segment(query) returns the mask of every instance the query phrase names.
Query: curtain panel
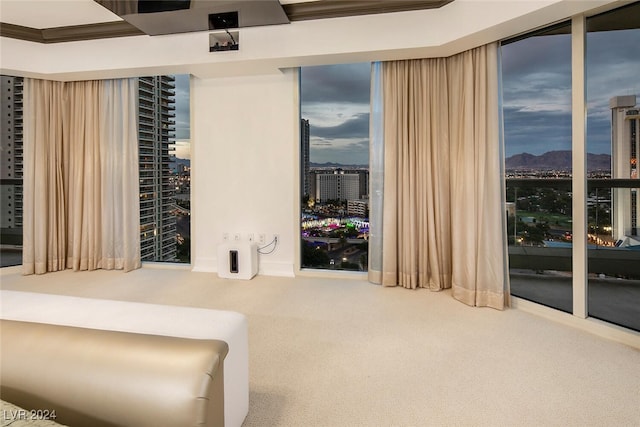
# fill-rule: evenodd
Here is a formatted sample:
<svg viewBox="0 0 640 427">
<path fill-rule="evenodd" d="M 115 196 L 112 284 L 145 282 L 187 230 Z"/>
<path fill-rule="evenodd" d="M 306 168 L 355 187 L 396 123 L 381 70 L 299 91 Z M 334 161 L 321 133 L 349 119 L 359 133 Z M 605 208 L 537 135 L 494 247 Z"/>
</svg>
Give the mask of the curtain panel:
<svg viewBox="0 0 640 427">
<path fill-rule="evenodd" d="M 381 210 L 372 205 L 371 222 L 382 224 L 381 236 L 371 235 L 371 259 L 381 258 L 381 263 L 370 266 L 369 280 L 383 285 L 436 290 L 451 288 L 455 298 L 469 305 L 503 308 L 509 293 L 506 289 L 503 218 L 504 195 L 502 191 L 498 113 L 498 79 L 497 44 L 491 44 L 447 58 L 439 58 L 383 62 L 379 68 L 373 67 L 372 103 L 375 119 L 377 107 L 383 124 L 380 128 L 372 128 L 372 153 L 383 153 L 384 161 L 382 183 L 371 182 L 371 194 L 382 199 Z"/>
<path fill-rule="evenodd" d="M 74 270 L 117 269 L 132 270 L 140 267 L 138 150 L 137 127 L 137 83 L 135 79 L 74 82 L 57 82 L 33 79 L 24 79 L 24 179 L 23 274 L 38 274 L 70 268 Z"/>
</svg>

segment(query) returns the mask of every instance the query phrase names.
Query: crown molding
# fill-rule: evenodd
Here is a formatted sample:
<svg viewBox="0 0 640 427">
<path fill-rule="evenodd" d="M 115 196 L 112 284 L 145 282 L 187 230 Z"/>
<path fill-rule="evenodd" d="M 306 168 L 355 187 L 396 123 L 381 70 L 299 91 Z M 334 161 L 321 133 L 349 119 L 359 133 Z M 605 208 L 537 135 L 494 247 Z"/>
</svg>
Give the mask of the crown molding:
<svg viewBox="0 0 640 427">
<path fill-rule="evenodd" d="M 402 0 L 386 1 L 364 0 L 320 0 L 318 1 L 286 4 L 282 6 L 290 21 L 296 21 L 320 19 L 372 14 L 399 12 L 407 11 L 440 8 L 454 0 Z"/>
<path fill-rule="evenodd" d="M 44 43 L 44 40 L 42 34 L 42 30 L 6 23 L 0 23 L 0 37 L 5 37 L 18 39 L 27 41 Z"/>
<path fill-rule="evenodd" d="M 41 29 L 36 29 L 12 24 L 0 23 L 0 36 L 28 41 L 43 43 L 54 43 L 89 40 L 119 37 L 134 36 L 145 35 L 142 31 L 125 21 L 116 21 L 112 22 Z"/>
<path fill-rule="evenodd" d="M 144 35 L 145 33 L 126 21 L 115 21 L 111 22 L 72 26 L 43 29 L 42 32 L 45 43 L 53 43 L 99 39 L 119 37 L 135 36 Z"/>
<path fill-rule="evenodd" d="M 290 21 L 299 21 L 352 16 L 440 8 L 454 0 L 399 0 L 391 1 L 369 0 L 319 0 L 312 2 L 294 3 L 282 5 L 284 10 Z M 102 23 L 61 27 L 38 29 L 0 22 L 0 36 L 34 42 L 43 43 L 56 43 L 142 35 L 146 34 L 126 21 L 115 21 Z"/>
</svg>

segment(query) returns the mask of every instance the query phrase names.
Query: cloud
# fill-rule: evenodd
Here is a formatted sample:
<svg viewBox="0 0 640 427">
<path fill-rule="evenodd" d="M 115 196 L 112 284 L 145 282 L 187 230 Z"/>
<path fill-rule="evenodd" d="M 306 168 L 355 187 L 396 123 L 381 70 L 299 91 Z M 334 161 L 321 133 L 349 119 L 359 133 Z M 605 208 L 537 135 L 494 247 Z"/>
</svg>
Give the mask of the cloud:
<svg viewBox="0 0 640 427">
<path fill-rule="evenodd" d="M 325 139 L 314 137 L 310 137 L 310 146 L 329 146 L 333 144 L 333 141 Z"/>
<path fill-rule="evenodd" d="M 370 63 L 360 63 L 301 68 L 301 116 L 309 121 L 310 129 L 310 161 L 316 163 L 369 164 L 369 119 Z"/>
<path fill-rule="evenodd" d="M 326 138 L 368 138 L 369 134 L 369 112 L 354 115 L 342 123 L 335 126 L 323 127 L 310 125 L 310 134 L 316 136 Z"/>
<path fill-rule="evenodd" d="M 174 144 L 175 146 L 173 150 L 177 158 L 186 159 L 191 159 L 190 140 L 176 140 Z"/>
<path fill-rule="evenodd" d="M 175 75 L 176 94 L 175 99 L 175 111 L 176 115 L 175 120 L 175 136 L 176 140 L 181 139 L 190 139 L 190 90 L 189 75 L 182 75 Z"/>
<path fill-rule="evenodd" d="M 316 102 L 314 103 L 303 103 L 301 107 L 301 113 L 302 117 L 309 120 L 310 124 L 310 128 L 322 128 L 339 126 L 352 118 L 361 114 L 368 114 L 370 109 L 369 104 L 344 103 L 336 102 Z"/>
<path fill-rule="evenodd" d="M 502 47 L 502 71 L 505 148 L 507 156 L 524 152 L 540 154 L 551 150 L 571 150 L 571 41 L 569 35 L 552 35 L 524 39 Z M 640 79 L 637 74 L 640 69 L 640 29 L 631 30 L 591 32 L 587 34 L 586 54 L 587 114 L 587 152 L 611 154 L 610 98 L 620 95 L 640 94 Z"/>
<path fill-rule="evenodd" d="M 504 121 L 505 149 L 507 157 L 516 154 L 526 152 L 537 155 L 550 151 L 571 149 L 571 115 L 566 113 L 547 111 L 524 111 L 518 108 L 506 107 L 504 111 Z"/>
<path fill-rule="evenodd" d="M 587 33 L 586 56 L 586 68 L 588 111 L 589 120 L 610 120 L 611 110 L 608 102 L 613 96 L 630 95 L 636 95 L 640 102 L 640 79 L 638 71 L 640 67 L 640 30 L 627 30 L 591 33 Z"/>
<path fill-rule="evenodd" d="M 353 64 L 342 64 L 321 66 L 305 67 L 301 68 L 301 99 L 303 104 L 318 103 L 344 103 L 369 104 L 370 73 L 371 67 L 370 63 L 355 63 Z"/>
<path fill-rule="evenodd" d="M 561 34 L 557 35 L 552 35 L 536 37 L 532 37 L 508 44 L 502 46 L 501 50 L 502 56 L 502 71 L 505 76 L 518 75 L 524 75 L 540 73 L 550 73 L 561 75 L 571 76 L 571 36 L 568 34 Z"/>
<path fill-rule="evenodd" d="M 324 140 L 320 140 L 310 139 L 310 161 L 316 163 L 321 163 L 332 162 L 344 164 L 352 164 L 365 165 L 369 163 L 369 141 L 356 139 L 333 139 L 330 144 L 326 144 Z"/>
<path fill-rule="evenodd" d="M 587 152 L 598 154 L 611 154 L 611 127 L 609 118 L 604 119 L 597 117 L 587 117 Z"/>
</svg>

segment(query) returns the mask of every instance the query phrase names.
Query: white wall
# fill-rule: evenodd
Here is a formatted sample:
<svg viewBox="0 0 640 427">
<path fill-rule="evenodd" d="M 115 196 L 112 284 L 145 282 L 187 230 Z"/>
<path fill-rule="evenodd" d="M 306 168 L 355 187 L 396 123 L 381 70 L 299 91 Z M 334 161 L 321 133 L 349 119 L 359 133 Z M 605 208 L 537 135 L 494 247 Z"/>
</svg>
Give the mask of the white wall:
<svg viewBox="0 0 640 427">
<path fill-rule="evenodd" d="M 222 242 L 223 233 L 229 233 L 231 238 L 239 232 L 246 241 L 247 233 L 265 233 L 268 241 L 275 234 L 279 235 L 280 241 L 276 251 L 269 255 L 260 255 L 260 274 L 290 276 L 294 274 L 296 227 L 298 223 L 296 190 L 298 175 L 298 73 L 290 69 L 278 74 L 227 78 L 205 79 L 191 77 L 192 122 L 192 260 L 195 271 L 217 271 L 217 245 Z"/>
</svg>

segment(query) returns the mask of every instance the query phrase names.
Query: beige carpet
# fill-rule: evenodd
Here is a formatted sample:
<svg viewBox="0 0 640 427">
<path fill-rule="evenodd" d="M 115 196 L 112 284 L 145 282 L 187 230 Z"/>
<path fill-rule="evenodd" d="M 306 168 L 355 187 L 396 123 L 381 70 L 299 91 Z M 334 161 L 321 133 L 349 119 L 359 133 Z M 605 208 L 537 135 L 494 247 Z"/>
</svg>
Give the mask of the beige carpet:
<svg viewBox="0 0 640 427">
<path fill-rule="evenodd" d="M 362 281 L 329 279 L 257 277 L 250 281 L 223 280 L 212 274 L 173 270 L 146 269 L 130 272 L 54 273 L 42 276 L 2 275 L 1 288 L 8 289 L 100 298 L 234 310 L 247 314 L 249 321 L 250 378 L 250 411 L 244 426 L 640 426 L 640 351 L 518 310 L 499 311 L 467 307 L 451 298 L 448 292 L 411 291 L 399 288 L 382 288 Z"/>
</svg>

